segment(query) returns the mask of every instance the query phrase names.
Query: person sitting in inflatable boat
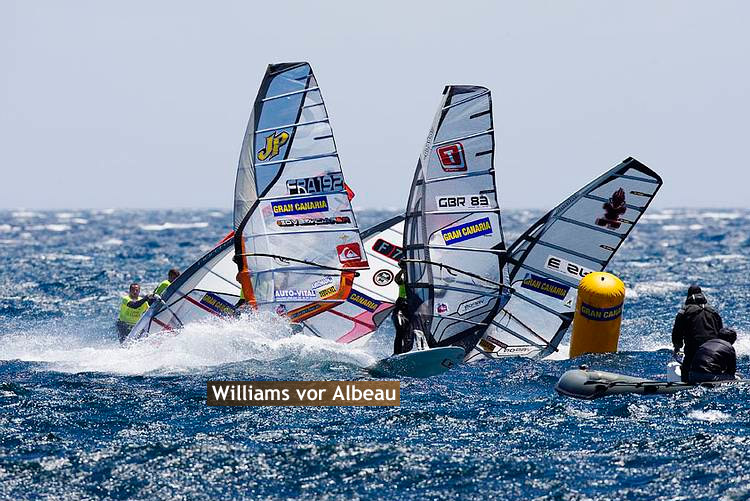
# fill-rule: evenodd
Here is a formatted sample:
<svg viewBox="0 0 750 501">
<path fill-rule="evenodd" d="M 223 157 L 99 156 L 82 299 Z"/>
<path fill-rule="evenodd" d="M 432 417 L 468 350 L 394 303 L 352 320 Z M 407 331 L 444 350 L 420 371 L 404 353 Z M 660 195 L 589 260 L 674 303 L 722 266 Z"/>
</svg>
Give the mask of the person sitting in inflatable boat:
<svg viewBox="0 0 750 501">
<path fill-rule="evenodd" d="M 723 327 L 719 332 L 719 337 L 705 342 L 696 351 L 690 367 L 688 382 L 695 383 L 729 380 L 735 379 L 736 367 L 736 353 L 733 345 L 737 337 L 736 331 Z"/>
<path fill-rule="evenodd" d="M 723 327 L 722 319 L 718 312 L 707 304 L 707 300 L 703 294 L 701 288 L 696 285 L 690 285 L 685 303 L 676 316 L 672 332 L 672 341 L 675 353 L 678 353 L 684 344 L 684 357 L 681 368 L 682 382 L 688 382 L 688 376 L 695 353 L 702 344 L 718 337 L 718 333 Z"/>
</svg>

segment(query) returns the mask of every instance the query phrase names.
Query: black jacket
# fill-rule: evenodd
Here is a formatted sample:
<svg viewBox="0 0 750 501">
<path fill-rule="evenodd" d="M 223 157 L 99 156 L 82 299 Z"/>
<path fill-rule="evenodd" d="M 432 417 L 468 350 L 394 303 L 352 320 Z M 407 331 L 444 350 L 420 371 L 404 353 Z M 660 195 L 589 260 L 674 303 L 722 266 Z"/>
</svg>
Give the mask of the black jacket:
<svg viewBox="0 0 750 501">
<path fill-rule="evenodd" d="M 681 349 L 684 343 L 686 356 L 694 354 L 700 345 L 709 340 L 718 337 L 719 330 L 723 328 L 722 320 L 718 312 L 711 307 L 705 304 L 686 304 L 678 313 L 675 320 L 672 332 L 672 341 L 675 349 Z"/>
<path fill-rule="evenodd" d="M 691 364 L 690 369 L 690 373 L 702 373 L 718 375 L 725 374 L 730 375 L 734 375 L 736 371 L 736 353 L 734 347 L 728 342 L 722 339 L 712 339 L 702 344 L 696 351 Z"/>
</svg>

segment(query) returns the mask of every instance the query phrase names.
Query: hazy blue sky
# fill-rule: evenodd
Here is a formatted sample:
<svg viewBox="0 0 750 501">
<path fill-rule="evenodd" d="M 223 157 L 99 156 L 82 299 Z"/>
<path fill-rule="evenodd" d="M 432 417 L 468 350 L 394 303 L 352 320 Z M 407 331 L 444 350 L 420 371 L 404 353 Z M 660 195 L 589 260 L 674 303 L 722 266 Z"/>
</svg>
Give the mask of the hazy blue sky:
<svg viewBox="0 0 750 501">
<path fill-rule="evenodd" d="M 492 89 L 497 143 L 496 164 L 501 207 L 551 207 L 595 176 L 631 155 L 660 172 L 666 184 L 654 203 L 659 206 L 749 206 L 748 157 L 750 1 L 451 1 L 234 2 L 142 1 L 0 1 L 0 207 L 54 208 L 71 207 L 231 207 L 235 170 L 246 122 L 267 63 L 306 60 L 312 64 L 328 106 L 347 182 L 357 191 L 357 207 L 404 207 L 414 168 L 445 84 L 482 84 Z"/>
</svg>

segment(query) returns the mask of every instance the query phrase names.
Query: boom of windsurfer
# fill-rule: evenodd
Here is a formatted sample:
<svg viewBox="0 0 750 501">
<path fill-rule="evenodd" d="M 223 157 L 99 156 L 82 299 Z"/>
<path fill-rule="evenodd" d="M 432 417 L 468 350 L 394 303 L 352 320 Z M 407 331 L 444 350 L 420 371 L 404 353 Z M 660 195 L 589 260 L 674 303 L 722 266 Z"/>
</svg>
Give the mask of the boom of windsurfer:
<svg viewBox="0 0 750 501">
<path fill-rule="evenodd" d="M 701 345 L 707 341 L 719 337 L 719 332 L 723 327 L 722 320 L 718 312 L 709 305 L 699 286 L 691 285 L 688 290 L 685 305 L 681 308 L 676 316 L 672 332 L 672 340 L 675 354 L 684 346 L 684 356 L 681 367 L 681 377 L 683 382 L 688 382 L 692 362 L 696 352 Z"/>
<path fill-rule="evenodd" d="M 153 295 L 140 297 L 140 285 L 137 283 L 131 283 L 128 295 L 122 296 L 119 315 L 116 325 L 120 343 L 123 343 L 127 336 L 149 306 L 149 301 L 153 301 Z"/>
<path fill-rule="evenodd" d="M 399 354 L 411 351 L 413 344 L 413 336 L 411 324 L 409 317 L 406 289 L 406 263 L 400 259 L 399 264 L 400 270 L 395 277 L 395 281 L 399 287 L 399 295 L 392 313 L 392 319 L 396 332 L 394 342 L 394 354 Z"/>
</svg>

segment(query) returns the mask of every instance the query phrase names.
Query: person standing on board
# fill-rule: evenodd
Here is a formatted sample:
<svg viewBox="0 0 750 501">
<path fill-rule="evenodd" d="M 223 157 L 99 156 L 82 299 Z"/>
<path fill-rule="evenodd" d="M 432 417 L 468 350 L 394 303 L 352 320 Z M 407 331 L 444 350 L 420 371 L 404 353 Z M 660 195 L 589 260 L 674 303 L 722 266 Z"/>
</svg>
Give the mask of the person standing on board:
<svg viewBox="0 0 750 501">
<path fill-rule="evenodd" d="M 719 330 L 719 337 L 705 342 L 697 349 L 690 367 L 688 383 L 696 383 L 729 380 L 735 379 L 736 367 L 736 352 L 733 345 L 737 338 L 736 331 L 726 328 Z"/>
<path fill-rule="evenodd" d="M 675 355 L 684 346 L 684 356 L 681 367 L 681 378 L 683 382 L 688 382 L 689 374 L 694 356 L 699 347 L 704 343 L 719 336 L 719 332 L 723 327 L 722 319 L 718 312 L 709 305 L 699 286 L 691 285 L 688 290 L 684 306 L 679 311 L 676 316 L 672 332 L 672 339 Z"/>
<path fill-rule="evenodd" d="M 392 320 L 396 331 L 394 343 L 394 353 L 395 355 L 411 351 L 413 344 L 413 338 L 411 328 L 411 324 L 408 313 L 408 307 L 406 289 L 406 263 L 400 259 L 399 264 L 400 270 L 394 278 L 399 287 L 399 295 L 392 313 Z"/>
<path fill-rule="evenodd" d="M 120 343 L 122 344 L 134 326 L 149 307 L 149 301 L 153 299 L 153 295 L 140 297 L 140 285 L 137 283 L 130 284 L 129 295 L 122 296 L 118 320 L 116 324 Z"/>
<path fill-rule="evenodd" d="M 168 271 L 168 279 L 163 281 L 158 285 L 154 291 L 153 295 L 161 296 L 166 289 L 180 276 L 180 272 L 177 268 L 173 268 Z"/>
</svg>

